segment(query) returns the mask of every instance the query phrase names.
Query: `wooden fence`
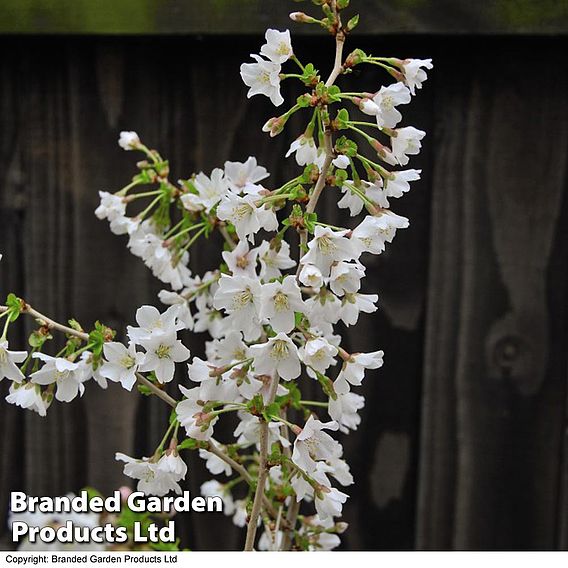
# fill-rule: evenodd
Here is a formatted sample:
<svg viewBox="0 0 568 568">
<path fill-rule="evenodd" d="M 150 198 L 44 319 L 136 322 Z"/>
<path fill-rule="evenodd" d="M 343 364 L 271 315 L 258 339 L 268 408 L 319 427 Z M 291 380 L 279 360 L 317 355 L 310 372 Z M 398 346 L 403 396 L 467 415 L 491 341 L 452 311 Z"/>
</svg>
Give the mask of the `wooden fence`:
<svg viewBox="0 0 568 568">
<path fill-rule="evenodd" d="M 453 31 L 484 32 L 483 16 L 464 30 L 436 20 L 438 27 L 418 24 L 409 31 L 434 31 L 427 35 L 369 35 L 379 27 L 349 42 L 376 54 L 434 57 L 436 66 L 423 90 L 406 110 L 405 121 L 428 132 L 423 154 L 413 164 L 423 169 L 423 178 L 394 210 L 411 218 L 411 228 L 400 233 L 387 252 L 369 263 L 366 291 L 379 293 L 381 310 L 347 333 L 348 348 L 364 351 L 382 348 L 386 353 L 385 367 L 369 375 L 362 389 L 367 399 L 360 430 L 343 440 L 356 480 L 344 513 L 351 526 L 344 538 L 345 549 L 551 549 L 568 547 L 568 440 L 566 436 L 568 301 L 568 70 L 565 62 L 566 38 L 549 33 L 568 29 L 560 13 L 499 31 L 529 31 L 540 35 L 453 35 Z M 133 128 L 171 160 L 173 170 L 181 176 L 254 155 L 272 172 L 275 183 L 298 170 L 281 157 L 300 126 L 271 141 L 259 129 L 273 111 L 266 100 L 246 101 L 237 68 L 260 45 L 260 36 L 196 35 L 174 36 L 14 36 L 0 38 L 0 212 L 0 292 L 14 291 L 43 311 L 63 320 L 74 315 L 87 326 L 97 318 L 120 330 L 132 321 L 137 305 L 154 302 L 160 285 L 93 214 L 100 190 L 117 190 L 133 172 L 133 156 L 116 147 L 117 132 Z M 113 458 L 115 450 L 147 455 L 158 440 L 167 411 L 159 402 L 139 398 L 117 388 L 104 392 L 92 385 L 80 401 L 53 405 L 46 420 L 4 404 L 0 408 L 0 516 L 7 510 L 9 490 L 24 490 L 31 494 L 60 494 L 89 484 L 107 492 L 126 482 Z M 239 549 L 242 538 L 228 519 L 187 514 L 182 522 L 185 543 L 195 549 Z M 331 44 L 321 36 L 304 37 L 295 43 L 298 54 L 314 54 L 315 64 L 325 71 L 331 60 Z M 343 82 L 373 90 L 384 78 L 379 71 L 367 70 Z M 195 249 L 191 263 L 197 273 L 208 267 L 216 242 Z M 188 487 L 195 491 L 208 476 L 201 461 L 191 457 Z M 335 224 L 347 222 L 329 195 L 322 202 L 321 215 Z M 37 32 L 30 23 L 2 31 Z M 202 349 L 200 336 L 187 340 L 196 354 Z M 296 93 L 287 88 L 285 95 L 291 101 Z"/>
</svg>

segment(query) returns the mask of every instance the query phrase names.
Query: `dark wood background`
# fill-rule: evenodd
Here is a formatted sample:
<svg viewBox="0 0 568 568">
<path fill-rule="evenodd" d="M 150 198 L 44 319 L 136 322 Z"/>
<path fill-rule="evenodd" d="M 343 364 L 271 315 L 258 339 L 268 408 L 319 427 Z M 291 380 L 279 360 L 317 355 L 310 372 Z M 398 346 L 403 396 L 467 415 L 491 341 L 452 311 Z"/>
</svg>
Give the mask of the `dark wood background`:
<svg viewBox="0 0 568 568">
<path fill-rule="evenodd" d="M 384 55 L 434 57 L 436 66 L 422 92 L 405 111 L 405 121 L 428 132 L 423 153 L 412 165 L 423 169 L 423 179 L 392 209 L 411 218 L 411 228 L 401 232 L 385 254 L 370 260 L 365 290 L 379 293 L 381 310 L 347 331 L 348 350 L 386 350 L 386 366 L 368 376 L 361 391 L 368 397 L 360 430 L 343 440 L 356 480 L 344 513 L 351 526 L 343 540 L 346 549 L 564 549 L 568 547 L 567 387 L 568 257 L 568 73 L 564 56 L 568 41 L 535 22 L 530 29 L 538 35 L 454 35 L 449 25 L 428 35 L 354 36 L 349 45 Z M 97 318 L 120 330 L 133 320 L 136 306 L 154 302 L 159 283 L 93 213 L 100 190 L 117 190 L 133 172 L 134 155 L 121 151 L 115 143 L 120 129 L 134 129 L 171 159 L 173 171 L 180 177 L 254 155 L 271 170 L 275 184 L 298 171 L 282 154 L 302 126 L 297 119 L 283 136 L 269 141 L 259 129 L 274 110 L 265 99 L 245 100 L 237 68 L 261 44 L 261 36 L 188 36 L 16 36 L 0 38 L 0 252 L 0 292 L 13 291 L 60 320 L 73 316 L 88 326 Z M 113 452 L 148 454 L 160 439 L 167 410 L 159 403 L 113 388 L 103 392 L 92 384 L 81 401 L 52 406 L 46 420 L 4 404 L 0 405 L 0 518 L 4 518 L 11 489 L 37 495 L 62 493 L 90 484 L 108 493 L 125 482 Z M 226 518 L 187 515 L 179 521 L 185 544 L 196 549 L 240 549 L 243 537 Z M 296 41 L 296 50 L 303 60 L 311 54 L 324 73 L 331 63 L 331 40 L 318 35 Z M 371 68 L 342 82 L 372 91 L 386 77 Z M 209 267 L 218 243 L 196 248 L 190 263 L 197 272 Z M 321 215 L 335 225 L 347 222 L 330 194 L 321 202 Z M 208 476 L 200 459 L 191 458 L 187 487 L 195 491 Z M 200 353 L 203 336 L 187 338 L 193 352 Z M 286 86 L 288 101 L 298 93 Z M 230 428 L 218 437 L 229 440 Z M 9 546 L 3 520 L 4 546 Z"/>
</svg>

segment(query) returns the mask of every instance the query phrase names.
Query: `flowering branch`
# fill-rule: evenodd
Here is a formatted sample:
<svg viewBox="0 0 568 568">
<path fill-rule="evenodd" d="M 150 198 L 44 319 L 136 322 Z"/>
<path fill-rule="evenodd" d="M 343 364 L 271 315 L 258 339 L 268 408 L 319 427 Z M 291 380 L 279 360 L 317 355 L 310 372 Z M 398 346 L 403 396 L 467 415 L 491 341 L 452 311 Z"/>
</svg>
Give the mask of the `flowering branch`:
<svg viewBox="0 0 568 568">
<path fill-rule="evenodd" d="M 307 112 L 306 127 L 288 151 L 303 171 L 277 188 L 264 186 L 270 173 L 251 156 L 244 162 L 227 162 L 207 175 L 201 171 L 173 184 L 168 161 L 140 140 L 136 132 L 122 132 L 118 144 L 125 150 L 143 153 L 137 172 L 125 186 L 114 193 L 100 192 L 101 202 L 94 214 L 109 221 L 111 232 L 127 237 L 127 246 L 166 287 L 158 297 L 168 308 L 162 312 L 152 306 L 141 306 L 136 313 L 136 326 L 127 326 L 125 343 L 114 341 L 115 332 L 98 321 L 88 334 L 74 319 L 65 326 L 45 316 L 11 293 L 0 310 L 0 320 L 4 319 L 0 341 L 0 377 L 12 381 L 7 401 L 45 416 L 52 401 L 69 402 L 82 394 L 91 379 L 105 389 L 109 380 L 160 398 L 173 409 L 161 442 L 148 457 L 134 458 L 118 453 L 115 459 L 125 462 L 125 474 L 137 480 L 139 490 L 161 496 L 181 489 L 179 482 L 187 476 L 187 466 L 178 452 L 187 449 L 197 451 L 212 475 L 225 474 L 229 481 L 210 480 L 201 486 L 202 496 L 220 495 L 235 524 L 247 528 L 244 549 L 323 550 L 335 548 L 346 525 L 336 521 L 348 496 L 334 485 L 348 486 L 354 482 L 340 444 L 328 432 L 357 430 L 365 398 L 355 392 L 369 370 L 380 368 L 384 352 L 347 353 L 335 325 L 355 326 L 361 314 L 376 312 L 378 295 L 361 293 L 366 254 L 380 255 L 399 230 L 409 227 L 409 220 L 391 211 L 391 201 L 402 197 L 420 177 L 420 170 L 393 170 L 418 153 L 425 133 L 411 126 L 397 127 L 402 118 L 398 106 L 408 104 L 426 79 L 432 61 L 371 56 L 357 48 L 344 58 L 344 43 L 359 21 L 358 15 L 341 21 L 350 0 L 319 0 L 321 19 L 299 12 L 291 14 L 293 21 L 324 27 L 335 39 L 334 65 L 325 83 L 312 63 L 304 63 L 293 50 L 289 31 L 266 30 L 266 42 L 251 63 L 241 65 L 241 76 L 249 89 L 248 96 L 266 95 L 276 107 L 285 103 L 280 91 L 282 80 L 299 81 L 306 91 L 281 115 L 268 120 L 263 129 L 274 137 L 282 132 L 293 114 Z M 337 79 L 363 64 L 378 66 L 397 81 L 373 91 L 342 91 Z M 224 241 L 220 267 L 203 275 L 192 275 L 188 265 L 192 248 L 218 230 Z M 360 220 L 352 227 L 337 227 L 319 220 L 316 209 L 325 188 L 338 197 L 337 206 Z M 23 312 L 33 316 L 41 326 L 30 335 L 31 352 L 8 350 L 8 328 Z M 193 357 L 178 335 L 183 330 L 209 334 L 205 359 Z M 213 437 L 216 424 L 228 414 L 238 417 L 233 443 L 218 444 Z M 179 402 L 164 390 L 174 378 L 177 365 L 188 362 L 188 377 L 179 387 L 182 397 Z M 54 330 L 64 333 L 68 341 L 55 357 L 43 352 Z M 308 400 L 301 395 L 304 381 L 316 381 L 326 401 Z M 299 233 L 299 255 L 292 259 L 288 230 Z M 295 65 L 292 74 L 281 69 L 288 61 Z M 261 518 L 264 522 L 264 533 L 256 539 Z M 352 112 L 372 117 L 368 123 Z M 328 413 L 329 421 L 323 422 L 318 414 Z M 136 215 L 126 212 L 138 203 Z"/>
</svg>

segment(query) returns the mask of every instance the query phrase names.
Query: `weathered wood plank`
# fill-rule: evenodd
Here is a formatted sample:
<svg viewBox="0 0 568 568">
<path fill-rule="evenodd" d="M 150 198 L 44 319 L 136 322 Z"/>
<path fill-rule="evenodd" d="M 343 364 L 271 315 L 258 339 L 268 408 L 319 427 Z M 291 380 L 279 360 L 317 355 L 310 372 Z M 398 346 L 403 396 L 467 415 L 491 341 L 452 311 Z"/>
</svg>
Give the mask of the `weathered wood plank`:
<svg viewBox="0 0 568 568">
<path fill-rule="evenodd" d="M 298 4 L 285 0 L 120 0 L 3 0 L 0 33 L 57 34 L 260 34 L 268 27 L 290 26 L 288 15 L 291 11 L 304 9 L 312 14 L 315 9 L 310 3 Z M 360 33 L 375 34 L 425 33 L 437 34 L 566 34 L 568 30 L 568 4 L 549 0 L 488 0 L 480 3 L 460 0 L 352 0 L 352 12 L 365 14 L 360 27 Z M 299 33 L 321 33 L 313 26 L 297 26 Z"/>
<path fill-rule="evenodd" d="M 566 300 L 551 294 L 548 279 L 557 269 L 551 254 L 567 236 L 558 224 L 565 191 L 568 113 L 564 102 L 568 93 L 568 75 L 553 72 L 555 57 L 551 54 L 551 70 L 542 69 L 538 79 L 548 98 L 543 105 L 523 67 L 533 59 L 528 50 L 522 49 L 516 62 L 506 62 L 499 55 L 494 62 L 502 72 L 496 78 L 483 63 L 483 54 L 468 66 L 467 76 L 457 73 L 444 90 L 444 77 L 449 77 L 450 60 L 439 70 L 442 83 L 438 112 L 441 141 L 438 157 L 434 207 L 439 209 L 432 226 L 430 309 L 427 332 L 421 502 L 419 546 L 427 548 L 492 549 L 548 549 L 557 546 L 555 506 L 562 492 L 557 479 L 562 466 L 561 446 L 565 419 L 566 371 L 551 373 L 551 369 L 566 368 L 566 331 L 553 324 L 558 314 L 566 314 Z M 548 335 L 553 327 L 560 335 L 554 343 Z M 458 129 L 455 117 L 463 117 L 465 129 Z M 454 145 L 457 149 L 456 159 L 448 159 Z M 441 425 L 441 438 L 432 428 Z M 532 142 L 526 145 L 525 131 Z"/>
</svg>

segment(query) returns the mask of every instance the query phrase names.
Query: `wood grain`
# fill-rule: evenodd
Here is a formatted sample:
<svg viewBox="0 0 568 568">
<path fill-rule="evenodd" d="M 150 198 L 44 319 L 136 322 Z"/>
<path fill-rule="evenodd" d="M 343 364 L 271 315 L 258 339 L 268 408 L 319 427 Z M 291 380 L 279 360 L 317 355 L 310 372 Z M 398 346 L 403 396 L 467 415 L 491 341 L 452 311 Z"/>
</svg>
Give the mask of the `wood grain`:
<svg viewBox="0 0 568 568">
<path fill-rule="evenodd" d="M 405 114 L 407 122 L 427 131 L 423 154 L 412 164 L 423 169 L 423 180 L 392 209 L 411 218 L 411 224 L 380 257 L 369 259 L 365 292 L 378 292 L 381 310 L 345 332 L 346 348 L 355 351 L 386 350 L 385 367 L 369 374 L 360 392 L 368 398 L 359 432 L 342 440 L 356 480 L 344 513 L 352 528 L 344 536 L 345 549 L 560 548 L 568 547 L 568 445 L 566 441 L 568 281 L 568 211 L 566 164 L 568 152 L 568 80 L 561 56 L 566 39 L 368 37 L 350 44 L 374 52 L 435 56 L 436 70 Z M 133 321 L 136 306 L 156 302 L 159 284 L 94 214 L 99 190 L 118 190 L 133 172 L 133 156 L 115 146 L 118 130 L 133 129 L 169 157 L 176 177 L 254 156 L 272 172 L 270 183 L 276 184 L 298 173 L 293 161 L 279 158 L 301 129 L 300 117 L 290 120 L 291 131 L 270 141 L 259 130 L 275 109 L 263 98 L 246 101 L 237 68 L 258 46 L 258 38 L 61 38 L 1 38 L 0 88 L 0 291 L 14 290 L 57 318 L 76 317 L 88 326 L 97 318 L 120 330 Z M 22 488 L 32 494 L 60 494 L 92 484 L 106 493 L 127 482 L 112 456 L 117 450 L 148 456 L 159 440 L 168 411 L 157 401 L 134 397 L 117 388 L 104 392 L 91 385 L 83 399 L 70 405 L 53 405 L 47 421 L 5 405 L 0 406 L 0 518 L 6 514 L 8 491 Z M 195 549 L 234 549 L 242 546 L 242 536 L 225 517 L 189 514 L 178 520 L 185 544 Z M 212 266 L 220 242 L 207 242 L 193 251 L 191 269 L 199 273 Z M 325 192 L 318 212 L 332 225 L 351 222 L 336 206 L 337 194 Z M 296 45 L 299 53 L 313 52 L 323 72 L 330 54 L 319 38 L 303 37 Z M 201 460 L 191 455 L 187 485 L 194 493 L 209 476 Z M 386 78 L 377 71 L 347 77 L 343 84 L 373 90 Z M 202 336 L 186 338 L 194 354 L 202 353 Z M 232 439 L 231 423 L 218 431 L 220 442 Z M 285 84 L 285 99 L 293 101 L 300 91 Z M 316 385 L 307 385 L 310 398 L 317 397 Z"/>
</svg>

